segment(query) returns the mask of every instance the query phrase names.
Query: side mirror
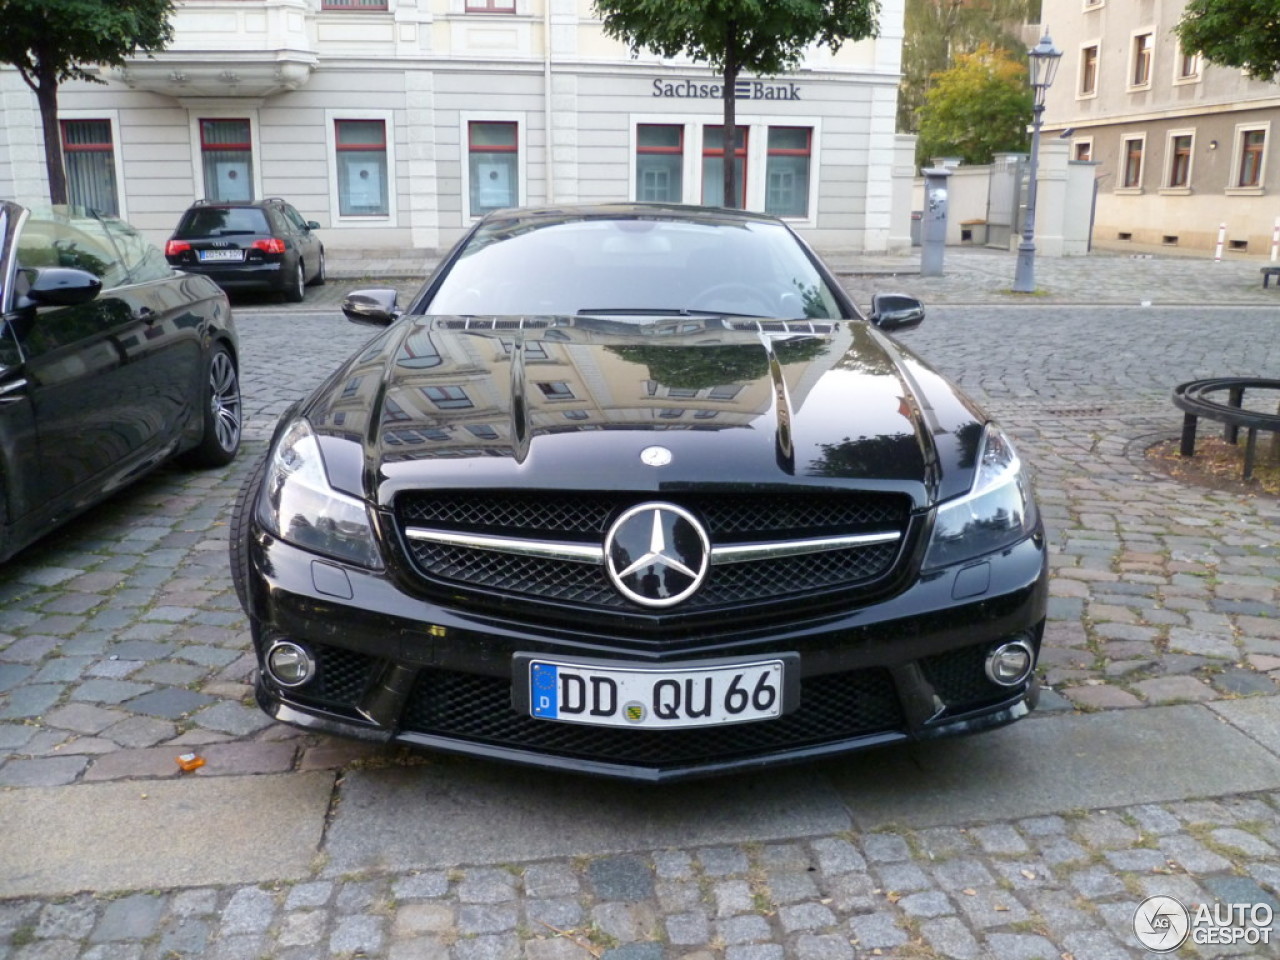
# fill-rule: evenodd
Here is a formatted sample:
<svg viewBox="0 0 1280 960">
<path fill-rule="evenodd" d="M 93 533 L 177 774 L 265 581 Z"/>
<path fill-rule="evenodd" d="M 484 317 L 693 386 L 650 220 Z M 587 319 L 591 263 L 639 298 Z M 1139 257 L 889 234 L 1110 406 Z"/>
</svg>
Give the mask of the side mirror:
<svg viewBox="0 0 1280 960">
<path fill-rule="evenodd" d="M 873 296 L 869 320 L 872 324 L 885 331 L 895 331 L 908 329 L 917 326 L 924 320 L 925 310 L 922 301 L 908 295 L 896 293 L 880 293 Z"/>
<path fill-rule="evenodd" d="M 311 230 L 320 229 L 321 225 L 318 221 L 310 220 L 306 222 L 307 228 Z"/>
<path fill-rule="evenodd" d="M 342 311 L 349 320 L 358 324 L 386 327 L 400 317 L 396 304 L 397 290 L 389 288 L 378 288 L 351 292 L 342 302 Z"/>
<path fill-rule="evenodd" d="M 70 267 L 46 267 L 29 270 L 30 285 L 25 294 L 27 301 L 42 306 L 72 306 L 88 302 L 97 297 L 102 289 L 101 279 L 86 270 Z"/>
</svg>

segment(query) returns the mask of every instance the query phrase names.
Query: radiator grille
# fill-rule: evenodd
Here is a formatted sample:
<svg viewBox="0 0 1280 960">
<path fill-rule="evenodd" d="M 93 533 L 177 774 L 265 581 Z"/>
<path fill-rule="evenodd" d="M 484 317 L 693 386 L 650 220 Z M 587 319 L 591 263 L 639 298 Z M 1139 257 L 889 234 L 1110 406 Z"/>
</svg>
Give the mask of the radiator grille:
<svg viewBox="0 0 1280 960">
<path fill-rule="evenodd" d="M 651 766 L 663 766 L 727 760 L 776 750 L 824 744 L 869 734 L 903 729 L 905 723 L 889 672 L 876 668 L 809 678 L 801 682 L 801 706 L 792 713 L 773 720 L 684 730 L 646 730 L 600 727 L 541 720 L 516 712 L 512 705 L 510 681 L 502 678 L 431 670 L 421 672 L 401 722 L 406 731 L 455 737 L 490 745 L 532 750 L 576 759 Z"/>
</svg>

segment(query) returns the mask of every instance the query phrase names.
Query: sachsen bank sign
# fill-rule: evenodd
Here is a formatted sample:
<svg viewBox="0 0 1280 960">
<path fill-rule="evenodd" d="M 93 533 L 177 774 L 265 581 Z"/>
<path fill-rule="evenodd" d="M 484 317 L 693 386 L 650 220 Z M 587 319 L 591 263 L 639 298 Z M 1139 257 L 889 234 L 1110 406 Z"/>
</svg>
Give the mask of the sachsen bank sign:
<svg viewBox="0 0 1280 960">
<path fill-rule="evenodd" d="M 652 82 L 652 96 L 662 98 L 705 99 L 722 99 L 723 84 L 685 80 L 668 81 L 655 77 Z M 756 80 L 738 80 L 735 84 L 735 99 L 743 100 L 798 101 L 802 99 L 799 85 L 793 82 L 773 83 Z"/>
</svg>

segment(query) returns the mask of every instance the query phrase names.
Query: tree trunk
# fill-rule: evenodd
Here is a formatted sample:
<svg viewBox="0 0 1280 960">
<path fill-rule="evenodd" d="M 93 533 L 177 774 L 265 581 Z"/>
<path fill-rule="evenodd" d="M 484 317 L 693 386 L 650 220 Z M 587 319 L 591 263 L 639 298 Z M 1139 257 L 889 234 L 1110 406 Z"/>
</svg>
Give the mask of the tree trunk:
<svg viewBox="0 0 1280 960">
<path fill-rule="evenodd" d="M 54 70 L 37 64 L 35 92 L 40 109 L 45 146 L 45 155 L 50 201 L 54 204 L 64 204 L 68 202 L 67 185 L 63 156 L 60 126 L 58 118 L 58 84 Z"/>
<path fill-rule="evenodd" d="M 722 132 L 723 136 L 723 206 L 734 209 L 739 206 L 736 185 L 736 80 L 740 71 L 740 67 L 736 54 L 737 29 L 735 22 L 731 21 L 726 26 L 726 47 L 723 102 L 724 112 Z"/>
</svg>

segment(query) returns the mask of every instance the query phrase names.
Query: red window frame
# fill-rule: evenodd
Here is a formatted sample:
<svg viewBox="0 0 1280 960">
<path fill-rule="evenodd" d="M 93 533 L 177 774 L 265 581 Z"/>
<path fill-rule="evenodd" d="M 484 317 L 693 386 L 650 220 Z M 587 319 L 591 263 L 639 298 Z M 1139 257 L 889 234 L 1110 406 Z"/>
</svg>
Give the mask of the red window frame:
<svg viewBox="0 0 1280 960">
<path fill-rule="evenodd" d="M 771 125 L 769 130 L 781 129 L 798 130 L 804 131 L 806 135 L 806 144 L 804 148 L 767 147 L 767 155 L 774 156 L 802 156 L 811 157 L 813 128 L 811 127 L 779 125 Z"/>
<path fill-rule="evenodd" d="M 473 120 L 468 122 L 468 152 L 511 153 L 518 153 L 519 147 L 519 124 L 514 121 L 479 121 Z M 474 139 L 475 128 L 480 127 L 502 127 L 509 128 L 512 133 L 512 141 L 511 145 L 501 144 L 477 144 Z"/>
<path fill-rule="evenodd" d="M 515 13 L 515 0 L 466 0 L 465 12 L 472 13 Z"/>
<path fill-rule="evenodd" d="M 666 154 L 683 155 L 685 144 L 685 135 L 684 124 L 637 124 L 637 140 L 636 153 L 641 154 Z M 678 143 L 674 146 L 658 146 L 644 145 L 639 142 L 639 131 L 646 128 L 675 129 L 678 133 Z"/>
<path fill-rule="evenodd" d="M 69 125 L 84 123 L 106 123 L 109 133 L 111 121 L 107 118 L 60 119 L 63 152 L 110 152 L 114 149 L 113 142 L 109 139 L 104 142 L 82 143 L 71 143 L 68 134 Z"/>
<path fill-rule="evenodd" d="M 200 136 L 202 152 L 213 150 L 238 150 L 252 152 L 251 138 L 242 142 L 225 142 L 211 143 L 206 140 L 206 128 L 208 124 L 213 123 L 242 122 L 245 126 L 246 132 L 251 132 L 250 122 L 248 118 L 209 118 L 200 120 Z"/>
<path fill-rule="evenodd" d="M 723 162 L 726 155 L 724 145 L 725 137 L 723 124 L 708 124 L 703 127 L 702 158 L 719 157 Z M 748 178 L 748 168 L 747 151 L 750 130 L 747 126 L 735 125 L 735 140 L 741 135 L 741 147 L 736 145 L 732 156 L 735 160 L 740 157 L 742 161 L 742 173 L 737 200 L 740 208 L 746 208 L 746 186 Z M 718 148 L 706 146 L 706 134 L 707 130 L 719 130 L 721 146 Z M 723 202 L 723 185 L 717 182 L 716 196 L 716 207 Z M 707 196 L 707 186 L 705 181 L 702 186 L 704 201 Z"/>
<path fill-rule="evenodd" d="M 378 119 L 352 118 L 348 119 L 335 119 L 335 149 L 339 151 L 376 151 L 385 153 L 387 148 L 386 129 L 385 121 Z M 375 143 L 344 143 L 341 136 L 342 126 L 347 123 L 378 124 L 382 132 L 382 140 Z"/>
</svg>

